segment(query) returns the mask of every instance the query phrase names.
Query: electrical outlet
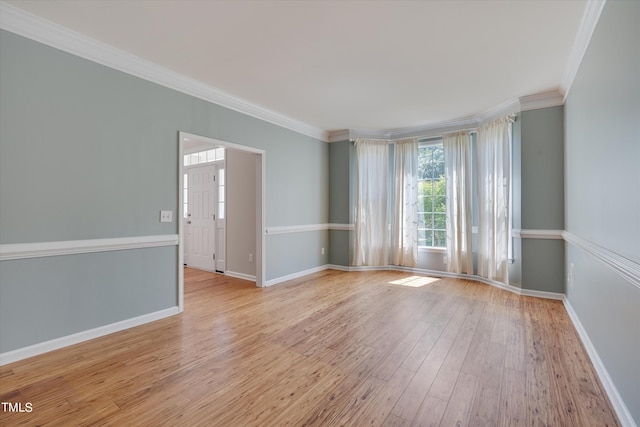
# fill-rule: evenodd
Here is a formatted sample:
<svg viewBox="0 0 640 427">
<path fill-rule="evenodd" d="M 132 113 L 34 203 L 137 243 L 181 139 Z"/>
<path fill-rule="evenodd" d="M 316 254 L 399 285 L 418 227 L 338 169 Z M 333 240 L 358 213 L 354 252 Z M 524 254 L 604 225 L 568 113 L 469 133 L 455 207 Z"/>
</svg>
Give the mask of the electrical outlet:
<svg viewBox="0 0 640 427">
<path fill-rule="evenodd" d="M 253 255 L 251 252 L 249 255 L 249 262 L 253 262 Z"/>
<path fill-rule="evenodd" d="M 169 223 L 173 221 L 173 212 L 170 210 L 161 210 L 160 213 L 160 222 L 163 223 Z"/>
<path fill-rule="evenodd" d="M 320 251 L 321 255 L 323 255 L 325 254 L 325 248 L 323 248 L 325 247 L 321 248 L 321 253 Z"/>
<path fill-rule="evenodd" d="M 448 260 L 446 255 L 444 255 L 443 258 L 443 264 L 448 264 Z"/>
</svg>

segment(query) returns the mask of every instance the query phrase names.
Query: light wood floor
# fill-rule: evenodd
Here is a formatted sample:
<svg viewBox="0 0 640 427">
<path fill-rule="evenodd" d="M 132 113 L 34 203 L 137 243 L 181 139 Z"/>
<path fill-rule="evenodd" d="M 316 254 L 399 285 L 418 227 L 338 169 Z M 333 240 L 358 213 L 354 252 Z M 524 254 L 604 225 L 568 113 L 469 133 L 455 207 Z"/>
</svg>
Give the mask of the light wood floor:
<svg viewBox="0 0 640 427">
<path fill-rule="evenodd" d="M 32 403 L 32 413 L 0 413 L 0 425 L 24 425 L 249 426 L 407 426 L 411 425 L 562 426 L 599 426 L 619 424 L 561 302 L 519 296 L 482 284 L 464 280 L 424 278 L 398 272 L 347 273 L 329 270 L 262 290 L 245 281 L 188 269 L 185 273 L 185 313 L 0 368 L 0 401 Z"/>
</svg>

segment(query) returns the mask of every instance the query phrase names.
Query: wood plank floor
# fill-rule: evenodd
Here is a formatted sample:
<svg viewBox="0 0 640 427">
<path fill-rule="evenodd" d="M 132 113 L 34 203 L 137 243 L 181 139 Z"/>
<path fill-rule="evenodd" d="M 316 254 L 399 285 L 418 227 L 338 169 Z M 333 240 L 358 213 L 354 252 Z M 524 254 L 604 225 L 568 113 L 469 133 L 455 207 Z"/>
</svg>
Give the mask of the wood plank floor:
<svg viewBox="0 0 640 427">
<path fill-rule="evenodd" d="M 619 423 L 561 302 L 519 296 L 476 282 L 453 279 L 433 279 L 400 272 L 341 272 L 328 270 L 265 289 L 256 288 L 253 283 L 187 268 L 185 272 L 185 313 L 9 365 L 0 368 L 0 401 L 32 403 L 32 413 L 0 412 L 0 425 L 273 426 L 477 426 L 615 426 Z"/>
</svg>

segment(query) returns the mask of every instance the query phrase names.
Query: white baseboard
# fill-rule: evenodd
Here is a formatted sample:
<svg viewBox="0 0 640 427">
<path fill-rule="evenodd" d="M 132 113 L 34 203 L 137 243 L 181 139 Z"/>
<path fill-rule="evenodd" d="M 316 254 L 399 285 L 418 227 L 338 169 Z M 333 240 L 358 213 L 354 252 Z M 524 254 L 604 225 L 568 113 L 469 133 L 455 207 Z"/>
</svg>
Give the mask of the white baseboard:
<svg viewBox="0 0 640 427">
<path fill-rule="evenodd" d="M 446 277 L 477 281 L 492 286 L 520 295 L 526 296 L 530 296 L 547 299 L 564 300 L 564 294 L 560 293 L 522 289 L 518 287 L 494 281 L 475 275 L 459 274 L 442 271 L 424 269 L 398 266 L 381 266 L 377 267 L 363 266 L 343 266 L 330 264 L 325 267 L 342 271 L 397 271 L 412 272 L 427 275 L 434 277 Z"/>
<path fill-rule="evenodd" d="M 562 300 L 566 310 L 586 350 L 609 399 L 623 427 L 637 427 L 637 426 L 608 372 L 598 354 L 586 331 L 581 323 L 577 314 L 573 309 L 567 297 Z"/>
<path fill-rule="evenodd" d="M 316 267 L 302 271 L 283 276 L 273 279 L 268 280 L 265 282 L 265 286 L 270 286 L 290 280 L 291 280 L 311 274 L 329 269 L 331 267 L 328 265 L 324 265 L 322 266 Z"/>
<path fill-rule="evenodd" d="M 235 278 L 241 279 L 249 281 L 256 282 L 256 276 L 254 275 L 250 275 L 242 273 L 230 271 L 225 271 L 225 275 Z"/>
<path fill-rule="evenodd" d="M 93 339 L 158 320 L 180 313 L 178 306 L 166 309 L 132 318 L 62 337 L 0 354 L 0 366 L 4 365 L 42 354 Z"/>
</svg>

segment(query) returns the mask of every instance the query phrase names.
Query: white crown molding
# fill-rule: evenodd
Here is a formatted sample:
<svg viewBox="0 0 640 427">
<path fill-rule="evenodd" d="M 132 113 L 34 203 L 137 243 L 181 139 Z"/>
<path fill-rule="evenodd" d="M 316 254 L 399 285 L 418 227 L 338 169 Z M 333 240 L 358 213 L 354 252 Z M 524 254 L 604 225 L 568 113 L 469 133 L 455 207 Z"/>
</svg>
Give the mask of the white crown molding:
<svg viewBox="0 0 640 427">
<path fill-rule="evenodd" d="M 0 1 L 0 28 L 97 63 L 158 84 L 227 108 L 323 141 L 328 141 L 328 132 L 277 113 L 190 78 L 88 37 L 4 3 Z"/>
<path fill-rule="evenodd" d="M 564 94 L 563 102 L 567 97 L 585 54 L 598 21 L 606 3 L 606 0 L 589 0 L 587 3 L 570 55 L 561 84 L 561 89 Z"/>
<path fill-rule="evenodd" d="M 474 117 L 475 121 L 477 122 L 477 126 L 481 126 L 485 124 L 505 116 L 519 112 L 521 108 L 520 101 L 521 98 L 508 101 Z"/>
<path fill-rule="evenodd" d="M 558 90 L 554 90 L 537 94 L 529 95 L 508 101 L 477 115 L 471 117 L 433 124 L 414 127 L 387 130 L 355 129 L 340 130 L 329 132 L 328 141 L 332 142 L 343 141 L 349 139 L 363 138 L 387 140 L 392 141 L 404 138 L 421 138 L 438 137 L 450 132 L 467 131 L 472 131 L 485 124 L 502 117 L 519 112 L 562 105 L 564 100 L 563 94 Z"/>
<path fill-rule="evenodd" d="M 389 131 L 390 139 L 396 140 L 404 138 L 426 138 L 443 135 L 445 133 L 466 130 L 471 130 L 477 128 L 478 124 L 478 120 L 475 117 L 469 118 L 458 119 L 440 123 L 409 128 L 395 129 Z"/>
<path fill-rule="evenodd" d="M 132 318 L 107 325 L 69 335 L 0 354 L 0 366 L 4 365 L 42 354 L 114 333 L 172 316 L 180 313 L 179 307 L 173 307 Z"/>
<path fill-rule="evenodd" d="M 328 132 L 328 142 L 332 143 L 333 142 L 337 142 L 346 141 L 350 139 L 350 134 L 349 130 L 345 129 L 341 130 L 336 130 Z"/>
<path fill-rule="evenodd" d="M 360 139 L 390 140 L 392 139 L 391 134 L 391 130 L 362 129 L 349 129 L 347 131 L 351 140 Z"/>
<path fill-rule="evenodd" d="M 146 236 L 115 238 L 95 239 L 68 241 L 40 242 L 34 243 L 4 244 L 0 245 L 0 261 L 78 254 L 135 249 L 148 248 L 166 246 L 174 246 L 178 244 L 178 235 L 156 235 L 154 236 Z"/>
<path fill-rule="evenodd" d="M 640 288 L 640 264 L 622 256 L 594 243 L 590 242 L 567 231 L 563 231 L 562 235 L 565 241 L 586 252 L 603 262 L 608 267 L 635 287 Z"/>
<path fill-rule="evenodd" d="M 564 102 L 564 94 L 559 90 L 550 91 L 521 97 L 519 99 L 520 107 L 520 111 L 527 111 L 537 109 L 553 107 L 562 105 Z"/>
<path fill-rule="evenodd" d="M 440 136 L 444 133 L 467 130 L 473 130 L 485 123 L 511 113 L 555 106 L 563 104 L 586 50 L 606 0 L 590 0 L 587 4 L 561 86 L 560 90 L 531 95 L 508 101 L 487 111 L 472 117 L 434 124 L 406 128 L 382 130 L 366 129 L 355 129 L 326 131 L 266 109 L 213 87 L 172 71 L 28 13 L 0 1 L 0 28 L 20 35 L 89 60 L 244 114 L 323 141 L 334 142 L 358 138 L 393 140 L 412 137 L 426 137 Z"/>
</svg>

